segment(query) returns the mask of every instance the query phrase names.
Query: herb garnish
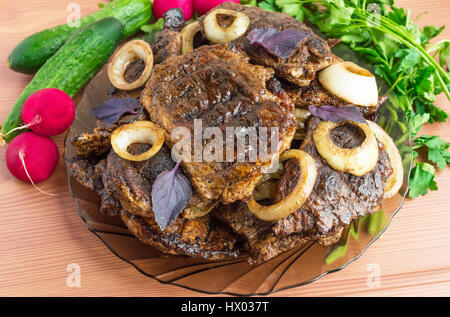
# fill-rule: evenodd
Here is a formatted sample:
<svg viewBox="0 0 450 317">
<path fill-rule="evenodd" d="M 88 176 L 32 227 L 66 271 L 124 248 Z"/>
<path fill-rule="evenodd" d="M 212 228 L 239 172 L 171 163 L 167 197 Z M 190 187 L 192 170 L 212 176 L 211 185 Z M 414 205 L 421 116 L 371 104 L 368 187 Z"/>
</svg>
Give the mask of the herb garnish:
<svg viewBox="0 0 450 317">
<path fill-rule="evenodd" d="M 192 194 L 192 188 L 189 181 L 179 170 L 180 160 L 173 169 L 159 174 L 153 185 L 151 194 L 152 198 L 152 207 L 155 215 L 155 219 L 161 230 L 165 230 L 177 217 L 183 210 L 186 206 Z"/>
<path fill-rule="evenodd" d="M 356 106 L 352 105 L 348 105 L 343 107 L 327 106 L 322 106 L 318 107 L 314 106 L 309 106 L 309 110 L 311 114 L 323 120 L 327 121 L 340 122 L 350 120 L 355 122 L 364 123 L 366 122 L 361 113 Z"/>
<path fill-rule="evenodd" d="M 291 30 L 277 31 L 272 28 L 261 28 L 252 30 L 247 36 L 251 44 L 260 46 L 273 55 L 283 59 L 290 57 L 298 46 L 301 41 L 305 40 L 307 36 L 306 32 L 299 30 Z"/>
<path fill-rule="evenodd" d="M 137 108 L 139 103 L 137 99 L 132 98 L 128 97 L 124 98 L 118 98 L 114 97 L 107 100 L 100 106 L 96 108 L 91 110 L 92 114 L 99 119 L 108 124 L 112 124 L 118 121 L 122 115 L 127 114 L 137 114 Z"/>
</svg>

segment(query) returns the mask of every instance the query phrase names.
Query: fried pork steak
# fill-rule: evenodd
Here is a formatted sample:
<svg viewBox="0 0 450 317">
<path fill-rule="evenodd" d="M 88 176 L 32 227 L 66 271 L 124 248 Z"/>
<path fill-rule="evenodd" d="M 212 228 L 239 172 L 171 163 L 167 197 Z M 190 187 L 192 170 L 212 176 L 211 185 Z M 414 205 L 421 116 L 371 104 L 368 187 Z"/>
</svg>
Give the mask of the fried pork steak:
<svg viewBox="0 0 450 317">
<path fill-rule="evenodd" d="M 246 34 L 233 42 L 238 47 L 247 52 L 253 63 L 273 68 L 277 76 L 285 79 L 299 86 L 307 86 L 315 77 L 316 72 L 331 64 L 333 58 L 327 42 L 314 33 L 309 27 L 299 22 L 294 18 L 284 13 L 270 12 L 257 7 L 248 7 L 232 2 L 225 2 L 212 10 L 225 9 L 244 13 L 250 18 L 250 25 Z M 306 39 L 300 42 L 296 50 L 290 58 L 282 59 L 267 52 L 264 48 L 257 46 L 251 44 L 246 35 L 253 30 L 261 28 L 272 28 L 278 31 L 282 31 L 290 29 L 300 30 L 306 33 Z M 203 26 L 204 15 L 200 19 L 201 26 Z M 218 16 L 218 21 L 220 26 L 220 16 Z"/>
<path fill-rule="evenodd" d="M 354 220 L 365 215 L 374 213 L 382 202 L 384 191 L 383 186 L 391 172 L 390 162 L 384 149 L 379 142 L 379 159 L 375 168 L 367 174 L 360 177 L 334 170 L 327 163 L 318 153 L 312 139 L 312 133 L 320 122 L 319 118 L 312 118 L 308 124 L 306 138 L 300 148 L 312 156 L 316 161 L 318 176 L 312 193 L 303 206 L 293 214 L 275 223 L 259 220 L 249 211 L 245 203 L 241 202 L 216 208 L 213 214 L 228 224 L 238 234 L 247 240 L 252 262 L 259 263 L 267 260 L 281 253 L 303 244 L 308 241 L 317 241 L 323 245 L 330 245 L 338 241 L 343 230 Z M 285 172 L 278 184 L 278 191 L 275 197 L 275 202 L 284 198 L 292 191 L 301 172 L 298 163 L 290 159 L 285 165 Z M 338 146 L 351 148 L 361 143 L 359 131 L 350 127 L 343 126 L 336 131 L 333 140 Z"/>
<path fill-rule="evenodd" d="M 272 78 L 273 71 L 267 68 L 250 64 L 248 56 L 228 43 L 214 46 L 204 46 L 186 55 L 171 57 L 155 67 L 145 89 L 141 95 L 142 102 L 149 113 L 152 121 L 163 128 L 171 146 L 176 142 L 170 139 L 172 132 L 180 126 L 189 129 L 192 138 L 194 134 L 194 119 L 201 119 L 202 126 L 219 128 L 224 137 L 228 128 L 244 129 L 266 127 L 270 132 L 272 128 L 279 128 L 279 143 L 275 147 L 280 153 L 288 148 L 295 132 L 295 121 L 293 104 L 283 91 L 273 94 L 266 88 L 266 82 Z M 240 200 L 247 200 L 251 198 L 253 189 L 263 175 L 262 167 L 270 167 L 270 160 L 251 162 L 239 162 L 235 159 L 227 161 L 224 147 L 221 159 L 225 162 L 216 162 L 194 161 L 194 151 L 191 162 L 183 162 L 183 166 L 193 185 L 203 198 L 222 200 L 225 204 Z M 271 145 L 269 141 L 267 152 L 271 154 Z M 193 149 L 194 139 L 191 143 Z"/>
<path fill-rule="evenodd" d="M 316 77 L 308 86 L 300 87 L 286 81 L 282 81 L 281 84 L 287 95 L 291 98 L 294 103 L 295 107 L 307 109 L 310 105 L 316 106 L 331 105 L 329 106 L 342 107 L 348 105 L 348 103 L 329 92 L 322 86 Z M 387 96 L 380 96 L 377 106 L 369 107 L 357 106 L 364 117 L 369 120 L 374 121 L 377 116 L 379 108 L 388 100 Z"/>
<path fill-rule="evenodd" d="M 131 162 L 118 157 L 112 149 L 107 157 L 96 162 L 84 159 L 74 160 L 70 167 L 72 174 L 79 182 L 100 195 L 102 201 L 100 211 L 108 215 L 120 215 L 125 224 L 132 233 L 142 241 L 167 253 L 214 259 L 237 256 L 236 238 L 225 226 L 221 225 L 209 215 L 194 219 L 186 219 L 180 215 L 166 230 L 162 231 L 155 221 L 152 209 L 151 196 L 151 186 L 159 173 L 172 169 L 175 164 L 170 157 L 170 150 L 164 146 L 157 154 L 148 161 L 140 162 Z M 194 193 L 186 208 L 192 208 L 204 202 Z M 132 152 L 140 152 L 144 150 L 144 145 L 133 146 Z"/>
</svg>

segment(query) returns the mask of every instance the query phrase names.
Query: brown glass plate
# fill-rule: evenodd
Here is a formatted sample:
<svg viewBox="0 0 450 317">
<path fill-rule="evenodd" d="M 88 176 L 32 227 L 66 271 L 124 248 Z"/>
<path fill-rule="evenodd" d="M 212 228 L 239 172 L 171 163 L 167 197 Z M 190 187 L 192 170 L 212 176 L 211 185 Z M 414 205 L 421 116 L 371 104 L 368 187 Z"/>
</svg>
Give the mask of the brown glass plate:
<svg viewBox="0 0 450 317">
<path fill-rule="evenodd" d="M 390 103 L 383 107 L 380 113 L 379 122 L 396 141 L 403 158 L 405 173 L 404 185 L 399 193 L 391 199 L 385 200 L 381 211 L 377 217 L 371 218 L 366 217 L 354 224 L 358 232 L 357 241 L 354 235 L 345 234 L 338 246 L 326 248 L 315 243 L 311 243 L 284 253 L 269 261 L 259 265 L 248 265 L 245 254 L 235 259 L 216 261 L 210 261 L 202 259 L 167 255 L 141 242 L 130 233 L 118 217 L 108 217 L 99 213 L 99 199 L 95 193 L 85 188 L 72 178 L 68 169 L 69 188 L 76 202 L 79 214 L 91 231 L 118 257 L 132 265 L 141 273 L 162 283 L 180 286 L 188 289 L 211 294 L 252 295 L 262 295 L 310 283 L 329 273 L 339 271 L 355 260 L 385 231 L 393 217 L 403 204 L 410 172 L 412 153 L 410 141 L 410 133 L 407 128 L 406 117 L 401 108 L 397 109 Z M 105 71 L 101 71 L 86 88 L 81 100 L 78 104 L 75 120 L 67 135 L 65 145 L 65 159 L 67 163 L 74 155 L 74 149 L 68 141 L 73 135 L 83 132 L 91 132 L 95 124 L 95 119 L 89 111 L 104 102 L 111 87 Z"/>
</svg>

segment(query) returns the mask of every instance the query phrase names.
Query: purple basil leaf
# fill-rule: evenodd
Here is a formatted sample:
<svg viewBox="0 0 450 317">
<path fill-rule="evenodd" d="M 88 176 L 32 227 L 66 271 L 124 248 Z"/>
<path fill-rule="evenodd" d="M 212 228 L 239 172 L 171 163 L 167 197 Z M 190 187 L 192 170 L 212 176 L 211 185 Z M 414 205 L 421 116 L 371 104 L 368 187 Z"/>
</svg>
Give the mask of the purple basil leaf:
<svg viewBox="0 0 450 317">
<path fill-rule="evenodd" d="M 118 121 L 121 116 L 125 114 L 137 114 L 138 100 L 129 97 L 123 98 L 116 98 L 114 97 L 107 100 L 100 106 L 96 108 L 91 110 L 92 114 L 99 119 L 108 124 L 112 124 Z"/>
<path fill-rule="evenodd" d="M 179 168 L 180 162 L 178 162 L 173 170 L 164 172 L 159 174 L 152 187 L 152 199 L 153 211 L 155 215 L 155 219 L 161 230 L 165 230 L 177 217 L 183 210 L 186 206 L 192 193 L 191 185 L 188 179 L 178 170 Z"/>
<path fill-rule="evenodd" d="M 320 107 L 313 106 L 309 106 L 309 111 L 315 116 L 325 121 L 342 122 L 340 121 L 350 120 L 355 122 L 364 123 L 366 122 L 362 116 L 359 110 L 356 106 L 352 105 L 348 105 L 343 107 L 327 106 L 318 106 Z"/>
<path fill-rule="evenodd" d="M 247 38 L 250 40 L 251 44 L 259 45 L 266 49 L 270 53 L 283 59 L 290 57 L 298 46 L 300 42 L 307 38 L 307 33 L 301 30 L 295 30 L 291 29 L 282 31 L 277 31 L 272 28 L 262 28 L 260 29 L 255 29 L 248 34 Z"/>
</svg>

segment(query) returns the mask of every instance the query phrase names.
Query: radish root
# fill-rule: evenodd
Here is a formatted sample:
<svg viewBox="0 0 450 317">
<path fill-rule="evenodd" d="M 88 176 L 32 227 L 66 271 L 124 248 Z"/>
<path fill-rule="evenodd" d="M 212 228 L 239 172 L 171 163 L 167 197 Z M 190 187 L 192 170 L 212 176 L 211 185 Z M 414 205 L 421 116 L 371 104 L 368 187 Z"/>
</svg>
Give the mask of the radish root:
<svg viewBox="0 0 450 317">
<path fill-rule="evenodd" d="M 9 134 L 15 131 L 22 130 L 30 128 L 35 125 L 39 124 L 42 120 L 41 116 L 38 113 L 33 119 L 33 120 L 29 122 L 29 123 L 22 126 L 17 127 L 13 129 L 12 129 L 5 134 L 3 133 L 1 133 L 0 137 L 1 137 L 3 142 L 1 144 L 2 146 L 4 141 L 5 143 L 4 137 L 5 137 Z"/>
<path fill-rule="evenodd" d="M 20 150 L 19 153 L 19 157 L 26 173 L 26 174 L 30 181 L 33 187 L 40 192 L 47 195 L 52 196 L 58 196 L 58 194 L 50 193 L 47 192 L 43 190 L 36 186 L 36 185 L 30 176 L 26 167 L 25 161 L 24 160 L 25 154 L 23 150 Z"/>
</svg>

